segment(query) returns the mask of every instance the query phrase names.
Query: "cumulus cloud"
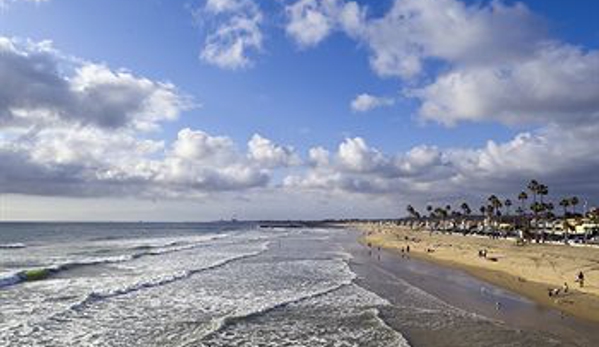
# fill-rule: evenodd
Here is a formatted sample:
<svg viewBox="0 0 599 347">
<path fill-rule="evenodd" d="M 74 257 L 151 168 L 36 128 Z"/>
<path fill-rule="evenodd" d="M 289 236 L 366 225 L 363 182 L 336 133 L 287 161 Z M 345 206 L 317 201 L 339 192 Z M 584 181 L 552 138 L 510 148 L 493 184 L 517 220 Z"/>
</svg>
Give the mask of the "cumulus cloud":
<svg viewBox="0 0 599 347">
<path fill-rule="evenodd" d="M 543 124 L 549 122 L 564 124 L 577 124 L 587 121 L 599 121 L 599 55 L 599 51 L 584 51 L 580 48 L 567 45 L 548 45 L 526 58 L 487 66 L 467 67 L 456 68 L 440 76 L 431 84 L 407 93 L 421 100 L 420 115 L 424 118 L 450 125 L 463 121 L 491 120 L 509 124 Z"/>
<path fill-rule="evenodd" d="M 392 106 L 394 103 L 394 99 L 385 97 L 380 97 L 365 93 L 362 93 L 355 97 L 350 104 L 351 108 L 354 112 L 366 112 L 375 109 L 375 108 Z"/>
<path fill-rule="evenodd" d="M 175 119 L 183 110 L 188 109 L 191 105 L 187 97 L 183 95 L 170 83 L 152 81 L 146 78 L 136 76 L 125 70 L 111 70 L 104 65 L 87 62 L 78 62 L 63 56 L 52 48 L 51 42 L 24 42 L 0 36 L 0 79 L 4 85 L 0 92 L 0 127 L 16 126 L 21 127 L 64 121 L 82 124 L 90 124 L 106 128 L 133 127 L 146 130 L 156 127 L 158 122 Z M 72 73 L 62 73 L 66 70 Z"/>
<path fill-rule="evenodd" d="M 487 5 L 475 4 L 469 5 L 457 0 L 396 0 L 390 10 L 382 18 L 372 19 L 359 32 L 358 38 L 366 42 L 372 52 L 371 65 L 376 72 L 383 76 L 397 76 L 403 78 L 411 78 L 422 72 L 426 60 L 433 58 L 459 64 L 484 64 L 518 58 L 533 51 L 538 43 L 545 38 L 544 24 L 522 4 L 507 5 L 500 1 L 494 1 Z"/>
<path fill-rule="evenodd" d="M 309 162 L 311 165 L 318 166 L 325 166 L 329 164 L 330 156 L 330 152 L 324 148 L 319 146 L 320 147 L 314 147 L 309 150 Z"/>
<path fill-rule="evenodd" d="M 599 51 L 588 50 L 552 39 L 547 33 L 545 22 L 521 3 L 507 4 L 501 1 L 494 1 L 488 4 L 469 4 L 456 0 L 397 0 L 386 14 L 379 18 L 364 18 L 351 30 L 346 30 L 347 34 L 368 46 L 372 69 L 381 76 L 394 76 L 409 82 L 403 90 L 405 96 L 418 99 L 421 103 L 418 113 L 423 119 L 432 120 L 447 125 L 455 125 L 462 121 L 495 121 L 507 124 L 543 124 L 547 123 L 576 124 L 589 120 L 596 122 L 599 111 Z M 381 105 L 374 96 L 364 95 L 352 101 L 352 110 L 365 110 Z M 428 62 L 445 65 L 441 73 L 423 78 L 418 77 L 437 70 L 426 69 Z M 335 17 L 330 11 L 320 11 L 333 21 Z M 336 1 L 337 9 L 344 4 Z"/>
<path fill-rule="evenodd" d="M 396 197 L 423 202 L 427 200 L 451 200 L 457 197 L 478 196 L 493 192 L 497 194 L 514 195 L 532 178 L 540 179 L 550 184 L 553 194 L 578 194 L 592 200 L 599 198 L 599 179 L 593 174 L 599 167 L 599 156 L 594 149 L 594 135 L 599 129 L 599 124 L 592 127 L 577 127 L 565 132 L 559 126 L 552 126 L 538 131 L 520 133 L 511 140 L 501 143 L 490 141 L 481 148 L 453 148 L 443 149 L 422 145 L 416 146 L 404 153 L 386 154 L 370 146 L 361 138 L 346 139 L 339 146 L 338 151 L 324 162 L 314 166 L 302 173 L 294 173 L 285 178 L 284 185 L 288 188 L 324 191 L 330 191 L 377 196 Z"/>
<path fill-rule="evenodd" d="M 301 162 L 298 155 L 297 155 L 292 147 L 278 145 L 258 134 L 254 134 L 248 143 L 248 155 L 250 159 L 268 167 L 283 167 L 297 165 Z"/>
<path fill-rule="evenodd" d="M 75 196 L 114 196 L 162 197 L 177 196 L 190 197 L 213 192 L 234 190 L 238 191 L 255 187 L 265 187 L 270 181 L 270 169 L 281 163 L 265 163 L 239 151 L 230 138 L 222 136 L 212 136 L 202 131 L 187 128 L 180 130 L 175 141 L 167 146 L 164 142 L 140 138 L 137 133 L 126 131 L 112 131 L 86 126 L 71 128 L 45 128 L 34 133 L 27 133 L 13 139 L 0 141 L 0 182 L 7 183 L 2 185 L 3 192 L 40 195 Z"/>
<path fill-rule="evenodd" d="M 173 145 L 173 150 L 158 165 L 159 171 L 156 177 L 156 181 L 164 185 L 178 187 L 184 191 L 180 192 L 184 195 L 191 190 L 203 192 L 247 189 L 252 187 L 265 186 L 269 180 L 269 172 L 258 163 L 250 161 L 237 151 L 231 139 L 223 136 L 212 136 L 201 131 L 186 128 L 180 131 L 176 140 Z"/>
<path fill-rule="evenodd" d="M 200 130 L 194 130 L 186 128 L 179 131 L 177 139 L 173 145 L 173 155 L 179 158 L 194 160 L 201 160 L 210 159 L 221 163 L 232 159 L 232 154 L 234 151 L 234 143 L 230 138 L 222 136 L 212 136 Z"/>
<path fill-rule="evenodd" d="M 245 68 L 251 65 L 252 61 L 249 55 L 253 51 L 262 51 L 263 37 L 261 26 L 263 19 L 263 15 L 258 5 L 253 0 L 208 0 L 202 12 L 207 16 L 213 17 L 214 27 L 210 29 L 200 55 L 201 59 L 210 64 L 226 69 L 236 69 Z"/>
<path fill-rule="evenodd" d="M 589 120 L 596 121 L 599 110 L 599 52 L 561 42 L 550 37 L 543 19 L 533 13 L 522 3 L 507 4 L 501 1 L 494 1 L 487 4 L 469 4 L 456 0 L 396 0 L 387 13 L 377 18 L 366 17 L 367 9 L 349 1 L 329 1 L 301 0 L 287 7 L 289 18 L 287 31 L 302 46 L 316 45 L 334 30 L 340 30 L 364 44 L 369 49 L 371 66 L 378 75 L 396 77 L 408 82 L 403 89 L 404 96 L 417 99 L 421 103 L 418 113 L 423 119 L 431 120 L 447 125 L 455 125 L 462 121 L 495 121 L 507 124 L 543 124 L 549 122 L 564 124 L 578 123 Z M 389 104 L 390 100 L 365 94 L 356 97 L 351 104 L 353 111 L 364 111 Z M 340 25 L 342 9 L 353 7 L 351 25 Z M 427 69 L 428 63 L 444 64 L 444 69 Z M 438 75 L 430 71 L 441 71 Z"/>
<path fill-rule="evenodd" d="M 113 70 L 106 66 L 64 56 L 48 42 L 31 42 L 0 38 L 0 78 L 6 87 L 0 90 L 0 174 L 1 192 L 36 195 L 67 196 L 194 196 L 224 191 L 239 191 L 269 185 L 272 170 L 300 163 L 299 157 L 291 147 L 279 145 L 257 134 L 249 141 L 247 153 L 238 149 L 233 140 L 226 136 L 214 136 L 202 131 L 188 128 L 180 130 L 172 143 L 146 138 L 149 130 L 159 131 L 163 123 L 177 118 L 181 112 L 189 107 L 189 99 L 172 84 L 150 80 L 124 70 Z"/>
<path fill-rule="evenodd" d="M 346 3 L 340 0 L 300 0 L 286 6 L 285 11 L 288 18 L 288 22 L 285 29 L 288 35 L 292 37 L 301 47 L 308 47 L 313 46 L 321 42 L 335 30 L 341 29 L 352 32 L 360 29 L 366 13 L 354 2 L 350 2 Z"/>
<path fill-rule="evenodd" d="M 338 146 L 338 160 L 341 166 L 346 169 L 355 172 L 362 172 L 362 173 L 375 171 L 384 172 L 390 167 L 390 160 L 375 148 L 368 146 L 365 140 L 359 137 L 354 138 L 348 138 Z"/>
</svg>

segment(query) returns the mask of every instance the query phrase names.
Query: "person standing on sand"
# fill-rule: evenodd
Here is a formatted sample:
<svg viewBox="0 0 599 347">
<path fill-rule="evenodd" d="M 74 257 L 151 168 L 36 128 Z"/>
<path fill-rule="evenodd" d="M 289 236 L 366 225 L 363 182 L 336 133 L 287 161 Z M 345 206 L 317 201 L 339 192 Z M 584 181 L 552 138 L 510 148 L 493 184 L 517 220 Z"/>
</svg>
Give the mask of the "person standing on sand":
<svg viewBox="0 0 599 347">
<path fill-rule="evenodd" d="M 582 271 L 580 271 L 577 277 L 576 283 L 577 282 L 579 282 L 580 287 L 582 288 L 584 285 L 584 275 Z"/>
</svg>

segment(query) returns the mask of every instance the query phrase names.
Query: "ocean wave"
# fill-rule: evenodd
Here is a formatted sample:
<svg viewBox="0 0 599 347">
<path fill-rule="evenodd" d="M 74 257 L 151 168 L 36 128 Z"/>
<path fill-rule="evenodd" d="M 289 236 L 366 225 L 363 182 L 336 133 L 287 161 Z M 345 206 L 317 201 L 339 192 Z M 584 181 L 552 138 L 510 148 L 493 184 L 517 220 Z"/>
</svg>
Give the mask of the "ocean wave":
<svg viewBox="0 0 599 347">
<path fill-rule="evenodd" d="M 9 244 L 0 244 L 0 249 L 20 249 L 28 247 L 25 244 L 21 243 L 11 243 Z"/>
<path fill-rule="evenodd" d="M 149 246 L 149 248 L 143 248 L 135 247 L 138 249 L 145 249 L 146 251 L 137 253 L 114 256 L 86 258 L 70 261 L 45 267 L 21 270 L 5 275 L 0 275 L 0 288 L 11 286 L 25 282 L 42 280 L 61 272 L 71 270 L 79 267 L 122 263 L 148 256 L 155 256 L 184 251 L 206 246 L 206 242 L 219 237 L 213 237 L 200 242 L 178 246 L 181 242 L 177 241 L 158 246 Z"/>
<path fill-rule="evenodd" d="M 7 286 L 13 285 L 21 281 L 21 279 L 18 273 L 9 273 L 5 274 L 0 274 L 0 288 Z"/>
<path fill-rule="evenodd" d="M 353 278 L 350 280 L 344 281 L 334 286 L 315 292 L 302 295 L 282 301 L 259 307 L 251 311 L 234 313 L 230 315 L 214 319 L 209 326 L 203 333 L 199 341 L 207 339 L 232 325 L 252 318 L 261 316 L 278 309 L 280 309 L 290 305 L 298 304 L 305 301 L 321 297 L 330 294 L 353 284 Z M 181 345 L 188 345 L 184 343 Z"/>
<path fill-rule="evenodd" d="M 97 258 L 91 258 L 68 262 L 65 263 L 38 268 L 26 269 L 17 271 L 4 276 L 0 275 L 0 288 L 18 284 L 24 282 L 36 281 L 45 279 L 62 271 L 66 271 L 78 267 L 105 264 L 121 263 L 133 259 L 133 256 L 129 255 L 118 256 Z"/>
<path fill-rule="evenodd" d="M 188 270 L 158 278 L 155 278 L 139 282 L 129 286 L 124 287 L 101 292 L 92 292 L 82 301 L 71 306 L 71 310 L 79 311 L 96 302 L 114 297 L 132 293 L 140 290 L 157 287 L 165 285 L 188 278 L 196 274 L 207 271 L 219 268 L 229 264 L 233 262 L 257 256 L 265 252 L 267 248 L 267 243 L 262 248 L 262 249 L 256 252 L 246 253 L 222 260 L 208 266 L 196 269 Z"/>
<path fill-rule="evenodd" d="M 381 318 L 380 314 L 380 310 L 377 308 L 372 308 L 368 310 L 368 311 L 379 324 L 386 330 L 391 333 L 394 337 L 394 344 L 399 347 L 409 347 L 411 346 L 402 334 L 394 329 L 390 326 Z"/>
</svg>

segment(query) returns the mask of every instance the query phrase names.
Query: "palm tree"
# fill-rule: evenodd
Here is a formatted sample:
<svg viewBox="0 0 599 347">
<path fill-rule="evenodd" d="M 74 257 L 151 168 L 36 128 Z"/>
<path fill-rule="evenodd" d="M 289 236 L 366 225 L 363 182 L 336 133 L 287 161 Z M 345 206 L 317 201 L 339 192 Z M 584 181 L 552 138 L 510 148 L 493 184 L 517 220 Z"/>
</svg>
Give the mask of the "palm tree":
<svg viewBox="0 0 599 347">
<path fill-rule="evenodd" d="M 441 220 L 443 227 L 445 226 L 445 218 L 446 218 L 448 214 L 446 210 L 445 209 L 441 207 L 437 207 L 434 211 L 435 215 L 437 215 Z"/>
<path fill-rule="evenodd" d="M 520 221 L 521 226 L 523 229 L 525 224 L 524 221 L 527 220 L 525 216 L 526 210 L 525 203 L 528 198 L 528 196 L 526 192 L 525 191 L 521 191 L 517 198 L 520 202 L 521 205 L 518 209 L 517 213 L 521 216 Z"/>
<path fill-rule="evenodd" d="M 501 212 L 500 210 L 503 206 L 503 204 L 499 198 L 496 197 L 498 196 L 492 195 L 488 198 L 488 201 L 495 211 L 498 216 Z"/>
<path fill-rule="evenodd" d="M 566 218 L 568 213 L 568 211 L 567 210 L 570 205 L 570 199 L 564 198 L 559 202 L 559 205 L 563 207 L 564 213 L 564 218 Z"/>
<path fill-rule="evenodd" d="M 530 209 L 534 214 L 535 218 L 535 230 L 538 229 L 539 222 L 538 217 L 544 211 L 546 206 L 543 204 L 539 202 L 533 202 L 533 204 L 531 204 Z"/>
<path fill-rule="evenodd" d="M 420 214 L 412 205 L 408 205 L 406 208 L 406 209 L 410 216 L 418 221 L 420 218 Z M 414 224 L 413 221 L 410 224 L 410 228 L 412 229 Z"/>
<path fill-rule="evenodd" d="M 409 215 L 413 216 L 415 212 L 415 208 L 411 205 L 409 205 L 411 204 L 407 205 L 406 210 L 407 211 Z"/>
<path fill-rule="evenodd" d="M 490 209 L 487 210 L 491 212 L 488 214 L 490 215 L 492 224 L 497 224 L 499 216 L 501 215 L 501 210 L 500 210 L 503 205 L 500 199 L 495 195 L 491 195 L 488 199 Z M 494 214 L 496 218 L 493 222 L 493 216 Z"/>
<path fill-rule="evenodd" d="M 570 204 L 572 207 L 574 215 L 575 213 L 576 215 L 576 205 L 580 204 L 579 203 L 579 199 L 575 196 L 574 196 L 570 198 Z"/>
<path fill-rule="evenodd" d="M 426 208 L 426 209 L 429 214 L 429 222 L 428 220 L 430 232 L 432 233 L 433 229 L 433 220 L 432 222 L 434 215 L 433 206 L 429 204 L 428 204 Z"/>
<path fill-rule="evenodd" d="M 540 195 L 540 200 L 542 204 L 543 202 L 543 197 L 547 195 L 548 195 L 548 186 L 544 185 L 545 184 L 540 184 L 539 186 L 538 193 L 539 197 Z"/>
<path fill-rule="evenodd" d="M 482 205 L 479 209 L 480 212 L 482 217 L 483 217 L 483 230 L 484 228 L 484 222 L 487 211 L 487 207 L 484 205 Z"/>
<path fill-rule="evenodd" d="M 471 214 L 471 210 L 469 206 L 466 202 L 463 202 L 460 207 L 465 215 L 469 215 Z"/>
<path fill-rule="evenodd" d="M 540 206 L 537 203 L 537 196 L 540 192 L 542 187 L 541 186 L 535 179 L 531 180 L 527 187 L 532 193 L 533 195 L 533 202 L 531 206 L 531 212 L 532 210 L 534 214 L 535 224 L 535 229 L 537 229 L 538 219 L 538 214 L 540 210 Z"/>
<path fill-rule="evenodd" d="M 525 209 L 525 202 L 528 198 L 527 192 L 523 191 L 518 195 L 518 200 L 520 200 L 521 204 L 522 215 L 524 213 Z"/>
<path fill-rule="evenodd" d="M 553 203 L 549 202 L 544 204 L 544 208 L 548 213 L 552 213 L 552 211 L 553 211 L 555 207 Z"/>
<path fill-rule="evenodd" d="M 512 205 L 512 201 L 510 199 L 506 199 L 503 203 L 507 210 L 506 214 L 509 216 L 510 214 L 510 209 Z"/>
<path fill-rule="evenodd" d="M 538 193 L 540 184 L 535 180 L 534 179 L 530 181 L 527 187 L 531 192 L 533 195 L 533 203 L 537 202 L 536 201 L 537 193 Z"/>
</svg>

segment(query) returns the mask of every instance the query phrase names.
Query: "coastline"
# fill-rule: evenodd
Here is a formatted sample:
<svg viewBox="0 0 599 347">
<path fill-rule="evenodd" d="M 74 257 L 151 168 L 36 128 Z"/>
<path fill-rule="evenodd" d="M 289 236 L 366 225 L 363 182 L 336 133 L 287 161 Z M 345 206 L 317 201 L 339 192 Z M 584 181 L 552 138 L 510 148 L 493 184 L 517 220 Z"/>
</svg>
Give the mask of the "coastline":
<svg viewBox="0 0 599 347">
<path fill-rule="evenodd" d="M 348 225 L 363 232 L 360 242 L 399 253 L 409 244 L 410 256 L 443 266 L 462 270 L 475 277 L 518 294 L 542 306 L 555 309 L 579 319 L 595 324 L 599 324 L 599 249 L 558 245 L 536 244 L 524 246 L 516 246 L 514 240 L 492 239 L 487 238 L 433 233 L 426 231 L 411 230 L 405 227 L 394 225 L 384 225 L 376 223 L 356 223 Z M 586 279 L 584 288 L 580 288 L 574 280 L 579 269 L 584 270 Z M 568 292 L 553 296 L 548 295 L 549 289 L 562 288 L 565 281 L 569 287 Z M 480 258 L 477 253 L 479 249 L 487 249 L 488 258 Z"/>
</svg>

